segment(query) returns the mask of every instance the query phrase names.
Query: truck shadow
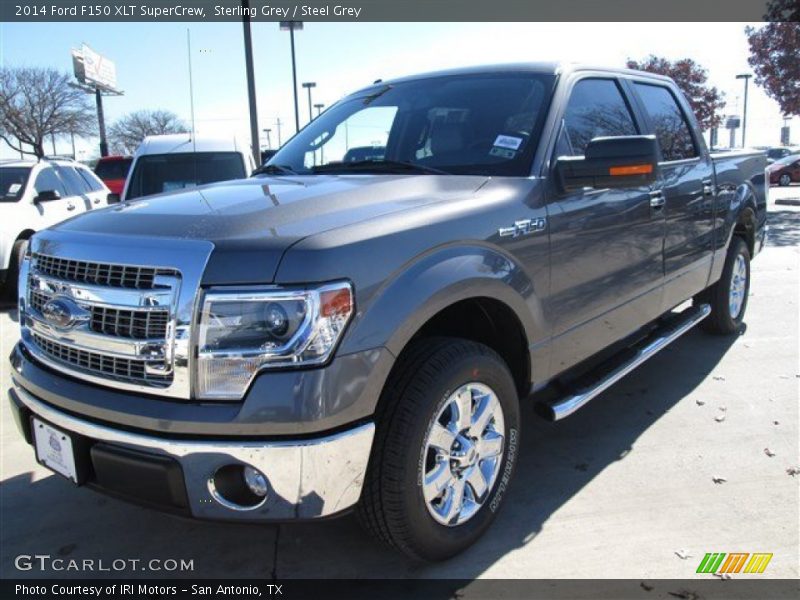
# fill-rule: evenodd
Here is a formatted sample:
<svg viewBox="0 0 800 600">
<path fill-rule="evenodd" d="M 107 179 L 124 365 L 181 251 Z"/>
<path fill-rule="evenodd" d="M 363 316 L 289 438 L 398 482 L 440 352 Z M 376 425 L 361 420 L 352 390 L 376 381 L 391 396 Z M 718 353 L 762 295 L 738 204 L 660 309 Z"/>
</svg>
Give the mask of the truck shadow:
<svg viewBox="0 0 800 600">
<path fill-rule="evenodd" d="M 339 578 L 436 578 L 472 580 L 510 553 L 536 542 L 551 516 L 609 466 L 626 458 L 634 450 L 635 440 L 707 378 L 737 338 L 711 336 L 693 330 L 574 415 L 559 424 L 545 422 L 534 414 L 531 401 L 523 404 L 522 440 L 515 480 L 495 523 L 478 543 L 459 556 L 440 564 L 416 564 L 387 549 L 382 548 L 360 529 L 352 516 L 315 523 L 272 525 L 239 525 L 190 521 L 129 505 L 70 484 L 54 474 L 36 479 L 27 471 L 0 483 L 0 503 L 3 507 L 0 570 L 3 577 L 164 577 Z M 158 559 L 171 558 L 193 560 L 193 571 L 160 572 L 132 570 L 109 572 L 18 571 L 13 562 L 20 554 L 50 554 L 53 558 L 102 559 L 108 563 L 116 558 Z M 4 441 L 4 473 L 11 464 L 33 464 L 32 449 L 18 438 Z M 621 497 L 628 497 L 633 490 L 618 490 Z M 537 578 L 537 572 L 515 573 Z"/>
</svg>

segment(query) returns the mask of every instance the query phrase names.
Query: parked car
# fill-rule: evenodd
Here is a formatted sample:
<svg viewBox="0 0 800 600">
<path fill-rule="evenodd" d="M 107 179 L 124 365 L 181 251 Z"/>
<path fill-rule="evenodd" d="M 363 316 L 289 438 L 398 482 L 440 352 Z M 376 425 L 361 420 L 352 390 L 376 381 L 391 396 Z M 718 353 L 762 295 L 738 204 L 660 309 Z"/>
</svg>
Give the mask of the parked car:
<svg viewBox="0 0 800 600">
<path fill-rule="evenodd" d="M 776 161 L 767 167 L 767 171 L 769 176 L 769 183 L 783 186 L 787 186 L 794 182 L 800 182 L 800 154 L 795 154 L 787 156 Z"/>
<path fill-rule="evenodd" d="M 85 165 L 66 159 L 43 159 L 38 160 L 9 160 L 0 162 L 0 283 L 3 297 L 16 300 L 18 270 L 27 249 L 30 237 L 37 231 L 47 228 L 68 218 L 107 205 L 109 189 Z"/>
<path fill-rule="evenodd" d="M 95 166 L 94 171 L 97 176 L 103 181 L 112 193 L 121 196 L 124 188 L 125 183 L 133 158 L 130 156 L 122 156 L 115 155 L 100 158 Z"/>
<path fill-rule="evenodd" d="M 768 164 L 771 164 L 778 160 L 782 159 L 790 155 L 798 153 L 797 149 L 793 149 L 788 147 L 771 147 L 766 149 L 767 160 Z"/>
<path fill-rule="evenodd" d="M 197 136 L 193 141 L 190 134 L 172 134 L 146 137 L 135 152 L 129 174 L 125 184 L 122 199 L 126 200 L 189 188 L 210 183 L 247 177 L 256 168 L 251 153 L 233 137 L 225 138 Z"/>
<path fill-rule="evenodd" d="M 552 420 L 564 419 L 698 323 L 713 333 L 739 333 L 748 303 L 751 259 L 764 245 L 766 216 L 765 155 L 746 151 L 709 155 L 689 104 L 671 79 L 643 72 L 543 63 L 464 69 L 376 83 L 339 101 L 295 135 L 254 177 L 175 192 L 85 215 L 35 235 L 23 268 L 19 301 L 22 339 L 12 354 L 12 406 L 21 431 L 41 463 L 76 483 L 199 519 L 261 522 L 326 518 L 356 509 L 362 523 L 380 539 L 409 556 L 437 561 L 467 548 L 486 531 L 508 495 L 521 441 L 520 402 L 535 402 L 539 413 Z M 350 145 L 386 147 L 380 159 L 343 162 Z"/>
</svg>

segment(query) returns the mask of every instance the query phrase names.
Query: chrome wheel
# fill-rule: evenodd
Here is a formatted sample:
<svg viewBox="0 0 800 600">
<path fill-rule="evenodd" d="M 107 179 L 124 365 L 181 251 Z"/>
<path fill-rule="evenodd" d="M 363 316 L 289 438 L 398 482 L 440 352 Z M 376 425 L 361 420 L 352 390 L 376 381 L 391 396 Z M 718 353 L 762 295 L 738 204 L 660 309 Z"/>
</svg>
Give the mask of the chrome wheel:
<svg viewBox="0 0 800 600">
<path fill-rule="evenodd" d="M 747 265 L 744 256 L 737 254 L 732 270 L 729 293 L 729 311 L 732 319 L 737 319 L 743 307 L 747 288 Z"/>
<path fill-rule="evenodd" d="M 785 186 L 786 186 L 790 185 L 791 181 L 791 177 L 787 174 L 785 174 L 781 176 L 779 181 L 780 185 Z"/>
<path fill-rule="evenodd" d="M 429 427 L 422 456 L 422 491 L 429 514 L 439 523 L 450 526 L 461 525 L 475 515 L 489 496 L 497 479 L 503 457 L 505 424 L 501 405 L 495 392 L 484 383 L 467 383 L 448 396 Z"/>
</svg>

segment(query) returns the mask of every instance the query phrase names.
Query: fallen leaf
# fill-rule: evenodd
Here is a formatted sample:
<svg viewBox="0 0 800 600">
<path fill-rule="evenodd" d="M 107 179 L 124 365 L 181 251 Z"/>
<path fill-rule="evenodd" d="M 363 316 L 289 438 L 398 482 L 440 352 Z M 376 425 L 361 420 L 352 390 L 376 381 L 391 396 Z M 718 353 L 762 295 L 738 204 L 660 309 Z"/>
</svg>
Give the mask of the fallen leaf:
<svg viewBox="0 0 800 600">
<path fill-rule="evenodd" d="M 651 591 L 655 588 L 653 586 L 645 584 L 644 582 L 640 582 L 640 587 L 646 591 Z"/>
<path fill-rule="evenodd" d="M 764 448 L 764 453 L 769 457 L 774 457 L 775 455 L 774 451 L 773 453 L 769 448 Z"/>
<path fill-rule="evenodd" d="M 800 474 L 800 467 L 791 467 L 787 469 L 786 470 L 787 474 L 794 477 L 796 475 Z"/>
<path fill-rule="evenodd" d="M 705 405 L 705 401 L 701 400 L 696 400 L 696 404 L 699 406 L 701 406 Z"/>
<path fill-rule="evenodd" d="M 719 409 L 721 411 L 726 412 L 727 410 L 726 406 L 720 406 Z"/>
<path fill-rule="evenodd" d="M 720 414 L 715 417 L 715 420 L 718 422 L 722 422 L 726 419 L 725 414 Z"/>
<path fill-rule="evenodd" d="M 773 421 L 773 424 L 777 426 L 778 424 L 779 426 L 779 421 L 775 420 L 777 421 Z"/>
<path fill-rule="evenodd" d="M 722 477 L 712 477 L 712 481 L 716 484 L 721 484 L 726 482 L 728 480 Z"/>
<path fill-rule="evenodd" d="M 687 550 L 681 549 L 674 552 L 680 558 L 684 560 L 685 560 L 692 557 L 693 556 L 686 551 Z"/>
<path fill-rule="evenodd" d="M 713 376 L 713 379 L 717 381 L 725 381 L 725 377 L 723 376 Z"/>
<path fill-rule="evenodd" d="M 731 578 L 730 574 L 724 573 L 713 573 L 713 576 L 717 577 L 723 580 L 730 580 Z"/>
</svg>

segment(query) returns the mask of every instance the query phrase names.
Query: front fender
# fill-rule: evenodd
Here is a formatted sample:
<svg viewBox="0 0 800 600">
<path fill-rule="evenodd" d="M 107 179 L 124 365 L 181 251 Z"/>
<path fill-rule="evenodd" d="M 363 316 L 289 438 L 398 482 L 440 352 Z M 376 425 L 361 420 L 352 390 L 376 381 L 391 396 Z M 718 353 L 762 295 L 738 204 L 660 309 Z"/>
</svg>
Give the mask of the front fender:
<svg viewBox="0 0 800 600">
<path fill-rule="evenodd" d="M 341 348 L 342 354 L 383 345 L 397 357 L 412 337 L 426 322 L 443 309 L 459 301 L 479 297 L 488 297 L 504 303 L 514 312 L 522 325 L 529 348 L 533 351 L 548 336 L 544 323 L 543 313 L 534 281 L 512 257 L 489 245 L 473 243 L 438 247 L 411 261 L 395 276 L 387 280 L 358 307 L 358 314 Z"/>
</svg>

